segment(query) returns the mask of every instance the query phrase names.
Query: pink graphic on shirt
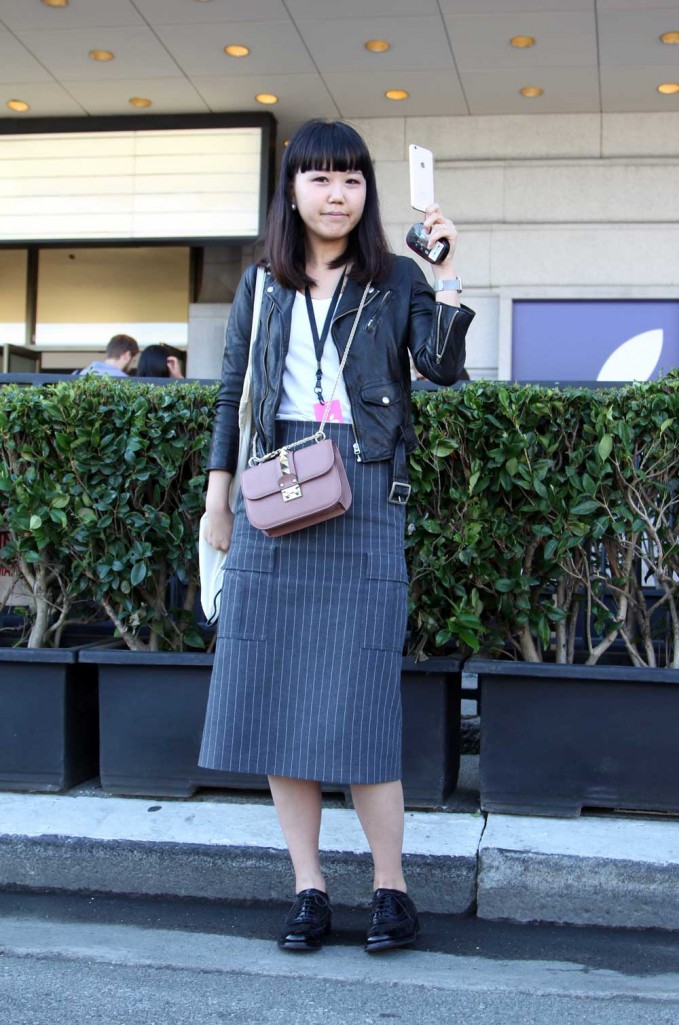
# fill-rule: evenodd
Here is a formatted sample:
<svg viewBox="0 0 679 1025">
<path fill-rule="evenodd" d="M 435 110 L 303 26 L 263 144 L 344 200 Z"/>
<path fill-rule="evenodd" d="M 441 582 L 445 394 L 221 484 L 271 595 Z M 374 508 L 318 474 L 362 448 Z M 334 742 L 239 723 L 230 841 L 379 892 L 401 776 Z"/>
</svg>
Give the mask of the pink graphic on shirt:
<svg viewBox="0 0 679 1025">
<path fill-rule="evenodd" d="M 343 418 L 340 400 L 335 398 L 330 404 L 330 411 L 326 422 L 343 423 Z M 327 404 L 321 403 L 317 403 L 313 406 L 315 419 L 319 422 L 322 421 L 326 408 Z"/>
</svg>

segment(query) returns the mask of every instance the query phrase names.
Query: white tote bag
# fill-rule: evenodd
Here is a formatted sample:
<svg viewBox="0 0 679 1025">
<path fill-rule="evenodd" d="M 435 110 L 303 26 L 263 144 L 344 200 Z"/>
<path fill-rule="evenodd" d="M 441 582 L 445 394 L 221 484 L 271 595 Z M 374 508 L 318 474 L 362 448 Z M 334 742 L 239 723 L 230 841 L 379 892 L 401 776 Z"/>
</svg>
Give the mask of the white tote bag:
<svg viewBox="0 0 679 1025">
<path fill-rule="evenodd" d="M 240 477 L 248 462 L 252 438 L 253 421 L 252 410 L 252 355 L 254 342 L 257 334 L 265 276 L 265 268 L 257 267 L 249 354 L 238 415 L 239 429 L 239 450 L 237 467 L 229 490 L 229 503 L 231 510 L 235 511 L 240 485 Z M 208 625 L 215 623 L 219 616 L 223 578 L 223 571 L 226 552 L 213 548 L 206 540 L 205 535 L 207 520 L 207 512 L 200 519 L 198 544 L 201 604 Z"/>
</svg>

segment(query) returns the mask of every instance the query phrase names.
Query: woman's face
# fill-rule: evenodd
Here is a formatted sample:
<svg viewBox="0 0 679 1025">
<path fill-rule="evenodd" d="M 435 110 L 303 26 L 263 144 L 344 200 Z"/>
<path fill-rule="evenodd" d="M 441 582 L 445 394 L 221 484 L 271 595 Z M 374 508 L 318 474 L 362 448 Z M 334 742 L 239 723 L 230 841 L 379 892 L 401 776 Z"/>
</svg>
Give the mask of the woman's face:
<svg viewBox="0 0 679 1025">
<path fill-rule="evenodd" d="M 305 225 L 308 240 L 332 241 L 347 237 L 361 219 L 366 199 L 366 181 L 361 171 L 342 171 L 310 170 L 297 172 L 293 180 L 291 200 L 295 202 L 299 214 Z"/>
</svg>

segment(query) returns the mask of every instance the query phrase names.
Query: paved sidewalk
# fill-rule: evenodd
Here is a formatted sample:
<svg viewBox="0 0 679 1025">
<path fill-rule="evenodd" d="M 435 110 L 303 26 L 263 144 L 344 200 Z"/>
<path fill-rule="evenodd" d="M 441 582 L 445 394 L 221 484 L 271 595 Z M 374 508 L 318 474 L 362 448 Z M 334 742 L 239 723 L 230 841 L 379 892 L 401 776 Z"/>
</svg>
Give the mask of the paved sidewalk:
<svg viewBox="0 0 679 1025">
<path fill-rule="evenodd" d="M 405 850 L 410 891 L 422 910 L 451 914 L 474 914 L 493 920 L 531 921 L 679 930 L 679 821 L 593 815 L 571 820 L 445 812 L 407 812 Z M 143 895 L 186 896 L 236 900 L 287 900 L 291 892 L 291 870 L 271 804 L 206 800 L 173 801 L 106 797 L 76 792 L 65 795 L 0 793 L 0 887 Z M 335 904 L 351 907 L 364 906 L 371 889 L 370 857 L 353 809 L 333 807 L 324 810 L 321 840 L 324 864 Z"/>
<path fill-rule="evenodd" d="M 547 946 L 534 957 L 508 947 L 492 956 L 478 934 L 476 950 L 440 952 L 427 948 L 427 922 L 418 948 L 369 958 L 362 951 L 362 934 L 335 933 L 322 951 L 307 958 L 280 952 L 270 938 L 231 935 L 228 920 L 203 929 L 173 903 L 171 928 L 143 912 L 136 924 L 106 921 L 112 906 L 64 917 L 57 904 L 47 916 L 17 902 L 16 910 L 1 913 L 0 1006 L 11 1025 L 130 1025 L 186 1025 L 224 1025 L 226 1021 L 247 1025 L 365 1025 L 388 1019 L 410 1025 L 429 1025 L 433 1022 L 463 1022 L 467 1025 L 504 1025 L 518 1022 L 545 1025 L 676 1025 L 679 1008 L 679 975 L 671 952 L 644 938 L 628 940 L 629 953 L 636 952 L 637 963 L 623 967 L 616 963 L 608 930 L 591 940 L 583 938 L 558 953 L 542 931 Z M 598 951 L 594 961 L 586 948 L 589 942 Z"/>
</svg>

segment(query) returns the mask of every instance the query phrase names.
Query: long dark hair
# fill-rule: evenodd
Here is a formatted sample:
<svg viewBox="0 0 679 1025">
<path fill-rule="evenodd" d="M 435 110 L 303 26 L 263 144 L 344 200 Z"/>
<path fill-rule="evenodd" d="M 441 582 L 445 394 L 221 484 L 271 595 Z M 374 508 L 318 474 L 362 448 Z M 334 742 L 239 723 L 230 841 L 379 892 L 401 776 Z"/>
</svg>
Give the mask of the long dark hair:
<svg viewBox="0 0 679 1025">
<path fill-rule="evenodd" d="M 307 122 L 294 132 L 285 150 L 275 191 L 268 214 L 266 241 L 266 259 L 276 280 L 285 287 L 299 291 L 316 283 L 307 275 L 304 225 L 298 212 L 291 208 L 291 184 L 296 173 L 310 170 L 361 171 L 366 181 L 366 198 L 362 217 L 348 237 L 346 251 L 329 266 L 337 267 L 352 262 L 350 277 L 360 284 L 383 279 L 389 271 L 392 257 L 380 218 L 378 197 L 372 160 L 364 140 L 352 127 L 343 122 L 315 119 Z"/>
<path fill-rule="evenodd" d="M 173 356 L 177 357 L 183 370 L 183 352 L 164 343 L 150 345 L 144 348 L 139 359 L 136 373 L 137 377 L 171 377 L 167 361 L 168 357 Z"/>
</svg>

